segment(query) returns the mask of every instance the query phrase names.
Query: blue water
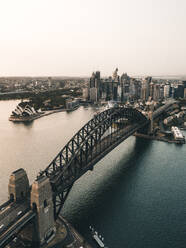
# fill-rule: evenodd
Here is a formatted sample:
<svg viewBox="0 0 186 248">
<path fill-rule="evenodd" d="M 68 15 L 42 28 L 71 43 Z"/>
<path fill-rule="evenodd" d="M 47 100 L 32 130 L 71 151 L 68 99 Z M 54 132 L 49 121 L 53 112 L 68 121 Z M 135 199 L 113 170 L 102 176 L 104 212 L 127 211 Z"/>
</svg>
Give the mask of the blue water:
<svg viewBox="0 0 186 248">
<path fill-rule="evenodd" d="M 186 145 L 179 145 L 171 144 L 155 141 L 146 140 L 134 137 L 130 137 L 111 152 L 97 164 L 92 172 L 88 172 L 75 183 L 64 207 L 63 214 L 92 245 L 96 247 L 92 241 L 88 225 L 92 225 L 105 239 L 106 245 L 110 248 L 176 248 L 186 247 Z M 5 101 L 0 103 L 0 188 L 2 189 L 0 195 L 0 201 L 3 202 L 8 198 L 7 189 L 9 176 L 13 170 L 23 167 L 27 171 L 31 184 L 40 169 L 45 168 L 76 131 L 91 118 L 96 110 L 93 108 L 86 109 L 82 108 L 70 113 L 59 113 L 36 120 L 31 125 L 17 124 L 8 121 L 8 117 L 12 110 L 16 105 L 17 101 Z"/>
<path fill-rule="evenodd" d="M 164 248 L 186 247 L 186 155 L 186 145 L 182 146 L 155 141 L 152 141 L 131 137 L 113 151 L 96 166 L 94 171 L 89 173 L 79 180 L 75 186 L 65 206 L 64 213 L 74 226 L 92 242 L 87 226 L 92 225 L 105 239 L 105 243 L 110 247 L 116 248 L 125 247 L 135 248 L 150 247 L 160 247 Z"/>
</svg>

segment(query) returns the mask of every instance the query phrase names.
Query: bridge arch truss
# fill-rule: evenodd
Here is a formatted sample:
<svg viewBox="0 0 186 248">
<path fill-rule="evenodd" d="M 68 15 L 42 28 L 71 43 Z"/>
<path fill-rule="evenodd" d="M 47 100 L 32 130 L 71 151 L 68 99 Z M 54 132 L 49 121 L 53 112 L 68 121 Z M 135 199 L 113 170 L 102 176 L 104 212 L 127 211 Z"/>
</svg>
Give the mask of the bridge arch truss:
<svg viewBox="0 0 186 248">
<path fill-rule="evenodd" d="M 142 113 L 137 110 L 132 108 L 119 107 L 117 108 L 112 108 L 104 111 L 96 115 L 79 130 L 57 155 L 44 171 L 40 172 L 40 176 L 45 175 L 49 177 L 52 187 L 53 192 L 54 212 L 55 218 L 57 218 L 66 199 L 72 187 L 74 182 L 89 170 L 92 170 L 94 165 L 103 157 L 126 138 L 133 134 L 137 130 L 142 128 L 150 122 Z"/>
</svg>

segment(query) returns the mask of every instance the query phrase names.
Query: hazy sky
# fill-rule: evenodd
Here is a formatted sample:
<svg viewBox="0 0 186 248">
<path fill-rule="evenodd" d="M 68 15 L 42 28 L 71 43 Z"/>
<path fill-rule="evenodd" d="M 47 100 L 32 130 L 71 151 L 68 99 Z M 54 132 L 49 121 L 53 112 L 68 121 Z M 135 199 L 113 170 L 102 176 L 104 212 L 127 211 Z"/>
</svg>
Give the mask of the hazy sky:
<svg viewBox="0 0 186 248">
<path fill-rule="evenodd" d="M 117 67 L 119 68 L 119 74 L 126 72 L 130 75 L 146 74 L 144 75 L 186 74 L 186 0 L 0 0 L 0 76 L 37 76 L 46 75 L 57 76 L 61 75 L 68 76 L 89 76 L 93 70 L 100 70 L 103 76 L 112 74 L 113 70 Z"/>
</svg>

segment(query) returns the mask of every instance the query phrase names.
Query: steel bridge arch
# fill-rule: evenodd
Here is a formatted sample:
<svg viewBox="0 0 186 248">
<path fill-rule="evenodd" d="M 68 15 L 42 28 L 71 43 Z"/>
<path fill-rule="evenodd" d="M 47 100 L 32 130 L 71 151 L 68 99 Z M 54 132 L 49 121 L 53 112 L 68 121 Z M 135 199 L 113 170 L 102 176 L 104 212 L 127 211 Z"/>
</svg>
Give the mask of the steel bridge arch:
<svg viewBox="0 0 186 248">
<path fill-rule="evenodd" d="M 75 181 L 88 170 L 93 169 L 93 165 L 95 164 L 93 156 L 97 147 L 106 131 L 114 124 L 118 121 L 125 118 L 131 121 L 132 125 L 132 132 L 146 125 L 149 121 L 142 113 L 135 109 L 122 107 L 117 107 L 106 110 L 96 115 L 79 130 L 70 140 L 57 155 L 44 171 L 40 172 L 40 176 L 46 175 L 50 180 L 52 187 L 53 192 L 54 212 L 55 218 L 57 218 L 66 199 Z M 113 139 L 110 144 L 112 146 Z M 122 130 L 122 127 L 117 130 Z"/>
</svg>

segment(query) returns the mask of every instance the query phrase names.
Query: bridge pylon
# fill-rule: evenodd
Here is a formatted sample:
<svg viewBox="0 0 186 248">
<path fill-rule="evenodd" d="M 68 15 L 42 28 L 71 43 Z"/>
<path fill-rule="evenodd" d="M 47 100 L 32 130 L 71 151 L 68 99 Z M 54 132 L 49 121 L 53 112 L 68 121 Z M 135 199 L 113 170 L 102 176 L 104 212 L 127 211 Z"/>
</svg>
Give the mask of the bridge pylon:
<svg viewBox="0 0 186 248">
<path fill-rule="evenodd" d="M 9 199 L 14 201 L 18 201 L 22 199 L 27 197 L 29 193 L 29 181 L 26 173 L 24 169 L 20 168 L 12 173 L 10 177 L 8 187 L 9 195 Z"/>
<path fill-rule="evenodd" d="M 50 182 L 48 178 L 44 176 L 43 176 L 39 178 L 32 184 L 31 194 L 30 199 L 31 207 L 37 214 L 35 225 L 35 239 L 34 241 L 40 245 L 42 245 L 51 241 L 55 236 L 56 229 L 55 224 L 53 208 L 52 191 Z"/>
</svg>

